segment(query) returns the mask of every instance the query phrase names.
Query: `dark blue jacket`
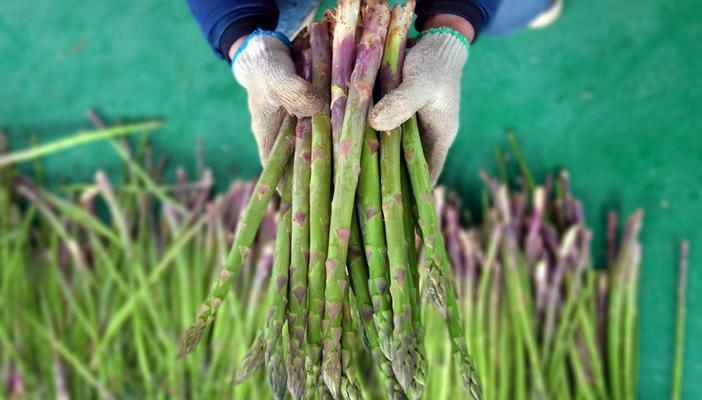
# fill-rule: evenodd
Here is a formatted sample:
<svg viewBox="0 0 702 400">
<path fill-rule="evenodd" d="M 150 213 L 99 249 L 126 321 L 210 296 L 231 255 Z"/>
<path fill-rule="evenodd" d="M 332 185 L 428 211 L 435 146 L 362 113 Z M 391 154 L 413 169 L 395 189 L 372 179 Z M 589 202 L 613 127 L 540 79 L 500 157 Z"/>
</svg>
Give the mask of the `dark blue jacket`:
<svg viewBox="0 0 702 400">
<path fill-rule="evenodd" d="M 274 0 L 188 0 L 189 6 L 203 33 L 214 50 L 220 57 L 226 58 L 228 50 L 237 39 L 252 32 L 258 28 L 269 30 L 274 30 L 278 22 L 279 12 Z M 501 0 L 418 0 L 416 8 L 417 19 L 415 25 L 419 31 L 427 17 L 438 14 L 451 14 L 463 17 L 472 24 L 477 33 L 488 23 L 495 12 Z"/>
</svg>

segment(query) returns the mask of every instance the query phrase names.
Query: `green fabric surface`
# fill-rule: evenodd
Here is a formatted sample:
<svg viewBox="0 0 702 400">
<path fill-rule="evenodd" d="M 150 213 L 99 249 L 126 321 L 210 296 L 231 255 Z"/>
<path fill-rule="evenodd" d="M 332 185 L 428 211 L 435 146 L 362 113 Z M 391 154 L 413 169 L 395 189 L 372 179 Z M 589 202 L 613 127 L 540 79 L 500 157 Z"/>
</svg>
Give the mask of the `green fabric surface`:
<svg viewBox="0 0 702 400">
<path fill-rule="evenodd" d="M 505 145 L 505 130 L 514 129 L 537 176 L 561 166 L 570 170 L 575 194 L 583 199 L 590 224 L 595 228 L 596 252 L 604 246 L 602 224 L 606 210 L 614 208 L 627 215 L 639 207 L 645 208 L 643 269 L 640 305 L 641 324 L 638 399 L 663 399 L 669 397 L 672 362 L 677 270 L 677 241 L 684 237 L 692 241 L 684 399 L 702 398 L 702 386 L 694 379 L 702 374 L 702 269 L 702 165 L 702 1 L 690 0 L 672 2 L 622 0 L 565 1 L 565 13 L 553 28 L 498 39 L 484 37 L 473 47 L 463 82 L 460 132 L 440 181 L 461 194 L 472 211 L 477 211 L 481 186 L 477 176 L 479 168 L 493 169 L 494 148 Z M 184 0 L 112 1 L 0 1 L 0 124 L 9 134 L 13 149 L 28 147 L 32 137 L 43 143 L 89 126 L 83 112 L 94 106 L 111 121 L 162 117 L 167 125 L 151 137 L 156 155 L 169 155 L 171 166 L 184 165 L 194 171 L 196 143 L 202 142 L 206 164 L 212 167 L 219 182 L 225 184 L 234 177 L 254 176 L 260 169 L 249 127 L 245 94 L 231 76 L 228 65 L 214 57 L 189 14 Z M 90 180 L 97 167 L 118 174 L 119 160 L 106 143 L 72 149 L 42 161 L 46 181 L 56 183 Z"/>
</svg>

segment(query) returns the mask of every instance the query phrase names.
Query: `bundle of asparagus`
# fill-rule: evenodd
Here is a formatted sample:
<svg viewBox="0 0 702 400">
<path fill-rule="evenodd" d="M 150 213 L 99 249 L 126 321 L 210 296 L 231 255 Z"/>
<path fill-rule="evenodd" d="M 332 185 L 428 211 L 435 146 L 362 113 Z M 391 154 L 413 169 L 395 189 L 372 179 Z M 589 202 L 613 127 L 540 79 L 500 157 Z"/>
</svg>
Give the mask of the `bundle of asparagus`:
<svg viewBox="0 0 702 400">
<path fill-rule="evenodd" d="M 244 360 L 236 380 L 240 382 L 265 363 L 273 391 L 282 399 L 286 385 L 293 398 L 316 395 L 322 398 L 361 398 L 358 373 L 355 369 L 357 335 L 352 315 L 359 315 L 363 337 L 383 373 L 389 395 L 394 398 L 419 398 L 423 393 L 427 366 L 420 309 L 419 275 L 415 247 L 416 231 L 421 235 L 428 271 L 424 290 L 445 319 L 454 351 L 469 398 L 481 398 L 481 391 L 473 361 L 469 353 L 448 260 L 433 203 L 427 165 L 422 150 L 415 118 L 402 127 L 379 135 L 369 127 L 366 119 L 377 79 L 381 95 L 398 86 L 407 37 L 413 17 L 414 3 L 394 7 L 391 18 L 388 3 L 341 0 L 331 18 L 334 33 L 330 41 L 328 21 L 314 23 L 294 40 L 293 53 L 302 76 L 311 81 L 327 100 L 323 110 L 311 120 L 286 118 L 250 202 L 245 211 L 221 278 L 198 313 L 195 323 L 183 333 L 181 355 L 192 350 L 209 326 L 250 250 L 263 215 L 285 170 L 276 256 L 268 322 Z M 279 340 L 287 322 L 286 341 Z M 284 367 L 282 353 L 288 353 Z"/>
</svg>

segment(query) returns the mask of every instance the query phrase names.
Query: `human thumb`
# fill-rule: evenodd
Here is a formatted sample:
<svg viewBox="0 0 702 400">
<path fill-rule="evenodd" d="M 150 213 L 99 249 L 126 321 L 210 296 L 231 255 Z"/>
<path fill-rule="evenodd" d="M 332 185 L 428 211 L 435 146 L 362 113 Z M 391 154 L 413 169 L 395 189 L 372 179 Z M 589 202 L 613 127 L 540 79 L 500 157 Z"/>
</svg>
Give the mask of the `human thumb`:
<svg viewBox="0 0 702 400">
<path fill-rule="evenodd" d="M 407 120 L 426 104 L 428 100 L 426 92 L 421 89 L 419 85 L 412 81 L 408 81 L 402 83 L 399 87 L 389 93 L 380 100 L 371 111 L 369 118 L 370 125 L 375 129 L 379 131 L 388 131 L 398 127 Z"/>
<path fill-rule="evenodd" d="M 319 112 L 322 106 L 322 99 L 316 92 L 311 84 L 299 76 L 291 74 L 282 74 L 272 88 L 278 102 L 288 113 L 297 117 L 309 117 Z"/>
</svg>

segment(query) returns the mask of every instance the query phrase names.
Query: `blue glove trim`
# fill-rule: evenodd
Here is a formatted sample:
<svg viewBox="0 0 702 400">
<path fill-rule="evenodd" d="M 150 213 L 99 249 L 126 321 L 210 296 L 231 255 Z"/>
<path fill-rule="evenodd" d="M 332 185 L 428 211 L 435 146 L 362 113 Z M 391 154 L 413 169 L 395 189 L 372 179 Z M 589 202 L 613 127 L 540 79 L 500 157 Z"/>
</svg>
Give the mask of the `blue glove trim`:
<svg viewBox="0 0 702 400">
<path fill-rule="evenodd" d="M 257 36 L 262 35 L 273 37 L 279 40 L 289 48 L 287 49 L 292 49 L 292 45 L 290 41 L 285 34 L 278 31 L 272 31 L 264 30 L 259 28 L 249 34 L 241 45 L 237 50 L 232 58 L 230 65 L 233 66 L 239 54 L 243 52 L 249 43 L 253 38 Z"/>
</svg>

